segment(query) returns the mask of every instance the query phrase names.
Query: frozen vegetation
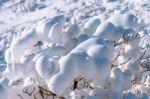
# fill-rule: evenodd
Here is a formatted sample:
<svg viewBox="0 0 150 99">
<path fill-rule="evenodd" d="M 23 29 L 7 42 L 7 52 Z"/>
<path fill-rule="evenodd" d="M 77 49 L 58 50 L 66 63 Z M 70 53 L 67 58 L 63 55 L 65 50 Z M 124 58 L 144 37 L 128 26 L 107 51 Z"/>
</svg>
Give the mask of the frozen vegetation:
<svg viewBox="0 0 150 99">
<path fill-rule="evenodd" d="M 0 99 L 150 99 L 150 0 L 0 0 L 0 79 Z"/>
</svg>

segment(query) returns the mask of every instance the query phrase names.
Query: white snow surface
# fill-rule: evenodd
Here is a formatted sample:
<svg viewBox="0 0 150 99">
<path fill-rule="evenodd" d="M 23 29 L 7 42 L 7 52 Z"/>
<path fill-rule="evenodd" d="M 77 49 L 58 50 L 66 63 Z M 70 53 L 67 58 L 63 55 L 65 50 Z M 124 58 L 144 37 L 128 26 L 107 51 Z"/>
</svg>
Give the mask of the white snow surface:
<svg viewBox="0 0 150 99">
<path fill-rule="evenodd" d="M 150 0 L 0 0 L 0 99 L 140 99 L 150 99 L 150 24 Z"/>
</svg>

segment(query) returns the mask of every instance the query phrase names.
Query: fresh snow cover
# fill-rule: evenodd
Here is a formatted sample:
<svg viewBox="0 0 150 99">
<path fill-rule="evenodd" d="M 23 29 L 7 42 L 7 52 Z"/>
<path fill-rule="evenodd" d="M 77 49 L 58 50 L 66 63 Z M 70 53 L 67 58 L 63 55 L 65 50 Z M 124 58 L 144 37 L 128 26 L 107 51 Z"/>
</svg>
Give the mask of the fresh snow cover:
<svg viewBox="0 0 150 99">
<path fill-rule="evenodd" d="M 150 0 L 0 0 L 0 99 L 150 99 L 150 8 Z"/>
</svg>

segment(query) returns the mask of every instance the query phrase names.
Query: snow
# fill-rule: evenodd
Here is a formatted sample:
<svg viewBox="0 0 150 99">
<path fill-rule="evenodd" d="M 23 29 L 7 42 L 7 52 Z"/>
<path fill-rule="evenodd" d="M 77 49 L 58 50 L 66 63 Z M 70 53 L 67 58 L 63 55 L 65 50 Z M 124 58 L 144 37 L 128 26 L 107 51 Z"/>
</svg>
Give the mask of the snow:
<svg viewBox="0 0 150 99">
<path fill-rule="evenodd" d="M 93 18 L 91 19 L 87 22 L 84 24 L 84 32 L 89 35 L 93 35 L 91 34 L 95 33 L 96 30 L 99 25 L 100 25 L 101 22 L 102 21 L 97 18 Z"/>
<path fill-rule="evenodd" d="M 150 55 L 149 49 L 150 45 L 149 41 L 150 23 L 150 9 L 149 0 L 56 0 L 0 0 L 0 97 L 3 99 L 27 99 L 82 99 L 148 99 L 150 98 Z"/>
<path fill-rule="evenodd" d="M 61 44 L 62 43 L 61 40 L 62 42 L 61 37 L 62 32 L 61 34 L 62 30 L 60 26 L 61 25 L 57 23 L 53 25 L 50 30 L 48 36 L 52 43 L 57 44 Z"/>
<path fill-rule="evenodd" d="M 98 36 L 100 38 L 104 38 L 108 39 L 112 41 L 118 40 L 123 36 L 122 32 L 121 34 L 120 31 L 114 26 L 115 25 L 110 22 L 105 22 L 103 23 L 97 28 L 95 33 L 94 36 Z"/>
<path fill-rule="evenodd" d="M 52 71 L 51 68 L 52 70 L 52 68 L 49 63 L 48 58 L 48 56 L 44 55 L 40 57 L 36 60 L 36 65 L 35 63 L 36 69 L 37 71 L 40 76 L 45 79 L 49 77 Z"/>
<path fill-rule="evenodd" d="M 36 30 L 39 40 L 44 41 L 49 41 L 48 38 L 48 34 L 52 26 L 56 23 L 60 24 L 60 27 L 63 27 L 64 25 L 64 20 L 65 20 L 63 15 L 57 15 L 59 16 L 55 16 L 52 18 L 46 19 L 41 21 L 40 23 L 39 21 L 37 28 L 36 26 Z"/>
</svg>

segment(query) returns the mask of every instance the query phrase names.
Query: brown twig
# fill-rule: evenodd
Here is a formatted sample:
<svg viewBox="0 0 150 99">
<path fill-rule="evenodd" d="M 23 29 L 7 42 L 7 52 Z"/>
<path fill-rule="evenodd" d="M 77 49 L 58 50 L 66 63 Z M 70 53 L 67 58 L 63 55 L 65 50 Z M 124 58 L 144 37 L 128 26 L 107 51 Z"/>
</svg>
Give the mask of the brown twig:
<svg viewBox="0 0 150 99">
<path fill-rule="evenodd" d="M 121 54 L 119 53 L 121 52 L 119 52 L 116 57 L 111 63 L 113 64 L 118 58 Z"/>
<path fill-rule="evenodd" d="M 126 37 L 123 35 L 123 41 L 119 42 L 115 43 L 117 42 L 114 42 L 114 47 L 124 44 L 126 44 L 130 41 L 131 41 L 142 38 L 143 37 L 145 36 L 139 37 L 138 38 L 138 33 L 136 33 L 136 35 L 132 38 L 130 38 L 130 39 Z"/>
<path fill-rule="evenodd" d="M 117 66 L 123 65 L 127 63 L 132 59 L 130 58 L 128 59 L 124 62 L 114 66 L 114 67 Z"/>
<path fill-rule="evenodd" d="M 139 60 L 142 60 L 144 57 L 146 53 L 146 49 L 142 55 L 141 51 L 140 54 Z"/>
<path fill-rule="evenodd" d="M 32 95 L 35 90 L 35 86 L 33 90 L 33 92 L 32 90 L 29 94 L 28 89 L 23 90 L 23 92 L 29 95 L 30 97 Z"/>
<path fill-rule="evenodd" d="M 64 97 L 60 96 L 58 96 L 54 93 L 43 87 L 39 86 L 38 86 L 40 90 L 39 89 L 41 96 L 45 99 L 47 99 L 43 97 L 48 96 L 53 96 L 53 98 L 54 99 L 54 97 L 58 97 L 60 99 L 66 99 Z"/>
</svg>

